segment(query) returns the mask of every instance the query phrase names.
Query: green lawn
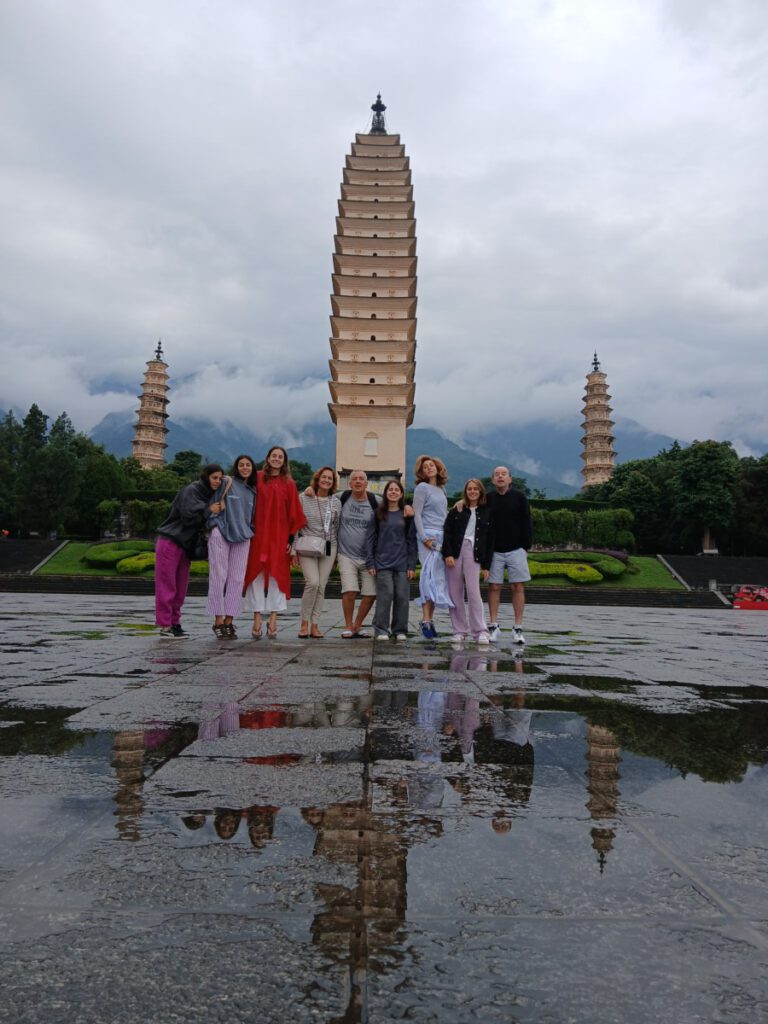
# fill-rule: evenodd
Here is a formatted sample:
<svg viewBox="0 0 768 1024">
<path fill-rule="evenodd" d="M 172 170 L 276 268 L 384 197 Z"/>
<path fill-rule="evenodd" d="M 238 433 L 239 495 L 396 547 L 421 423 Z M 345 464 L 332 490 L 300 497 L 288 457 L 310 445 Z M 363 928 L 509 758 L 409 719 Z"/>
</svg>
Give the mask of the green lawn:
<svg viewBox="0 0 768 1024">
<path fill-rule="evenodd" d="M 635 574 L 624 573 L 621 577 L 614 579 L 604 579 L 601 583 L 585 584 L 573 583 L 565 577 L 538 578 L 526 585 L 533 587 L 579 587 L 583 589 L 597 588 L 684 590 L 682 586 L 655 558 L 634 556 L 629 561 L 641 571 Z M 92 544 L 87 542 L 70 542 L 39 570 L 39 575 L 119 576 L 112 568 L 103 569 L 90 566 L 82 560 L 82 556 Z M 152 578 L 153 572 L 143 573 L 141 578 Z"/>
<path fill-rule="evenodd" d="M 56 554 L 38 571 L 38 575 L 70 575 L 93 576 L 116 576 L 115 572 L 111 567 L 99 568 L 88 565 L 82 559 L 83 554 L 92 546 L 94 542 L 68 542 L 65 547 Z"/>
<path fill-rule="evenodd" d="M 682 590 L 686 589 L 665 568 L 656 558 L 644 556 L 631 556 L 630 564 L 641 570 L 635 574 L 625 573 L 614 579 L 604 579 L 601 583 L 583 584 L 574 583 L 563 576 L 558 577 L 538 578 L 526 585 L 532 587 L 577 587 L 581 589 L 603 588 L 622 589 L 651 589 Z"/>
</svg>

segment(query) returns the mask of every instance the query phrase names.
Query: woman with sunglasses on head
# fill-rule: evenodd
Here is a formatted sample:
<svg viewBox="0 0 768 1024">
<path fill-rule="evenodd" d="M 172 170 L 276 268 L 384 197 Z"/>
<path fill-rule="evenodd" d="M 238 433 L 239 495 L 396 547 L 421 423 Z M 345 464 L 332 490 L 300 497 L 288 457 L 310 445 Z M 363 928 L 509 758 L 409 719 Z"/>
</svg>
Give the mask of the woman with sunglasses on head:
<svg viewBox="0 0 768 1024">
<path fill-rule="evenodd" d="M 325 466 L 314 473 L 308 489 L 299 498 L 306 520 L 306 526 L 302 528 L 294 541 L 294 548 L 300 548 L 302 538 L 311 538 L 310 542 L 318 549 L 317 553 L 296 550 L 294 554 L 294 565 L 300 565 L 305 579 L 305 584 L 301 604 L 301 621 L 298 637 L 303 638 L 321 639 L 323 635 L 319 629 L 319 618 L 324 605 L 324 598 L 327 581 L 336 558 L 339 525 L 342 505 L 337 495 L 338 479 L 333 467 Z"/>
<path fill-rule="evenodd" d="M 243 585 L 251 539 L 253 535 L 254 508 L 256 497 L 257 471 L 253 459 L 247 455 L 240 455 L 235 459 L 230 476 L 225 478 L 213 497 L 221 510 L 209 518 L 208 527 L 209 583 L 207 609 L 214 617 L 213 631 L 218 638 L 233 639 L 237 636 L 232 620 L 239 615 L 242 604 Z"/>
<path fill-rule="evenodd" d="M 245 579 L 245 610 L 254 612 L 252 635 L 255 640 L 261 638 L 263 613 L 268 613 L 267 636 L 274 640 L 277 630 L 277 613 L 286 609 L 290 593 L 290 569 L 291 547 L 295 535 L 306 523 L 295 484 L 291 476 L 287 453 L 282 446 L 273 446 L 267 453 L 262 469 L 257 474 L 258 500 L 255 505 L 254 535 L 250 542 Z"/>
</svg>

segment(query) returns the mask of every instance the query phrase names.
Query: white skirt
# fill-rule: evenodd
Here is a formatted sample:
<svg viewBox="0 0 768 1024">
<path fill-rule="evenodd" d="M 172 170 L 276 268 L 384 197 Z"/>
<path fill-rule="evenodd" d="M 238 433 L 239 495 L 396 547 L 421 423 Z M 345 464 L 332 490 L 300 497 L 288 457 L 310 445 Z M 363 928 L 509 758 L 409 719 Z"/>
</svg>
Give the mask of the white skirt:
<svg viewBox="0 0 768 1024">
<path fill-rule="evenodd" d="M 270 576 L 268 589 L 265 595 L 264 586 L 264 574 L 262 573 L 247 587 L 244 597 L 244 611 L 266 613 L 285 611 L 287 607 L 286 595 L 280 589 L 275 579 Z"/>
</svg>

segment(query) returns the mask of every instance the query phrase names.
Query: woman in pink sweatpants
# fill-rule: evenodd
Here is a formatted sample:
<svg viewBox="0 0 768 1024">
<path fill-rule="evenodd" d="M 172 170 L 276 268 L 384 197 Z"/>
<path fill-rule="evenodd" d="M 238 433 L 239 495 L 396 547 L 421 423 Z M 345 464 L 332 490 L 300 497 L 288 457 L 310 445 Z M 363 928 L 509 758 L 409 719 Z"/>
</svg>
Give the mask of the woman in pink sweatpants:
<svg viewBox="0 0 768 1024">
<path fill-rule="evenodd" d="M 469 636 L 474 637 L 478 644 L 489 644 L 489 640 L 480 590 L 480 572 L 487 581 L 493 550 L 493 535 L 491 511 L 487 505 L 485 488 L 480 480 L 472 478 L 465 484 L 460 509 L 455 507 L 449 511 L 444 528 L 442 554 L 445 561 L 447 586 L 453 605 L 450 611 L 455 643 L 461 643 Z M 464 604 L 464 590 L 467 594 L 468 614 Z"/>
</svg>

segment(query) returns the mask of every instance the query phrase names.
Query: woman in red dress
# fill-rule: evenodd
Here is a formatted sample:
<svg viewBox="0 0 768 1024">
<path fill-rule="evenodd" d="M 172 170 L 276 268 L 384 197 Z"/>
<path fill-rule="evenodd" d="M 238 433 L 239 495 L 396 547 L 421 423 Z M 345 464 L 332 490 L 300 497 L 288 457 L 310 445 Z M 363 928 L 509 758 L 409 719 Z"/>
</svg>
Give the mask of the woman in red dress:
<svg viewBox="0 0 768 1024">
<path fill-rule="evenodd" d="M 277 612 L 285 610 L 290 593 L 290 554 L 293 537 L 306 523 L 296 487 L 290 473 L 288 458 L 285 449 L 275 445 L 268 452 L 262 469 L 258 473 L 258 499 L 255 506 L 254 523 L 254 535 L 251 539 L 244 585 L 245 610 L 254 612 L 252 635 L 256 640 L 262 636 L 262 618 L 264 611 L 268 613 L 267 635 L 271 639 L 275 639 L 277 627 Z"/>
</svg>

